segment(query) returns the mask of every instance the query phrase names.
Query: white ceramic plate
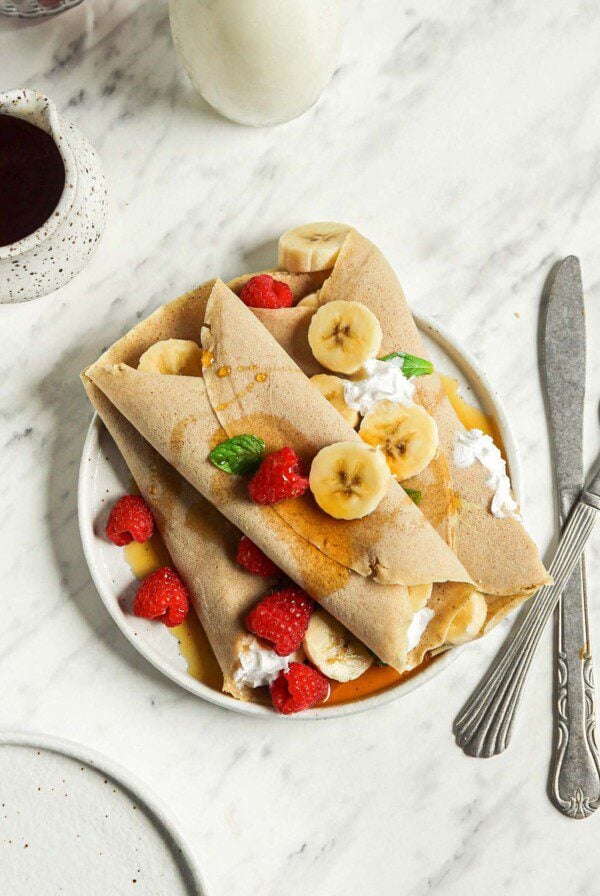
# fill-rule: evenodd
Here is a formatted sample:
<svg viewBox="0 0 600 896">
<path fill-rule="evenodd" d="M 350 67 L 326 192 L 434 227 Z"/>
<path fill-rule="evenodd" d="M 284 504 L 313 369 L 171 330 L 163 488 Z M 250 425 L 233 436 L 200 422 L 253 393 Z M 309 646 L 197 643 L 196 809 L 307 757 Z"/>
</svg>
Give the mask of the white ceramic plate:
<svg viewBox="0 0 600 896">
<path fill-rule="evenodd" d="M 110 760 L 81 745 L 40 734 L 0 734 L 0 779 L 2 783 L 2 836 L 0 840 L 0 863 L 3 893 L 13 896 L 29 896 L 34 893 L 97 896 L 135 894 L 139 896 L 207 896 L 207 890 L 191 853 L 164 807 L 137 778 Z"/>
<path fill-rule="evenodd" d="M 122 552 L 107 541 L 103 534 L 108 513 L 114 501 L 129 489 L 130 475 L 113 441 L 96 414 L 92 420 L 84 446 L 80 470 L 78 504 L 80 530 L 84 551 L 92 577 L 107 609 L 125 636 L 151 663 L 184 688 L 211 702 L 242 713 L 257 716 L 278 715 L 269 707 L 238 701 L 203 684 L 188 673 L 186 661 L 179 653 L 177 641 L 162 624 L 138 618 L 124 612 L 123 605 L 129 605 L 137 584 Z M 479 406 L 494 417 L 501 433 L 516 496 L 520 498 L 520 477 L 516 448 L 504 410 L 479 367 L 466 351 L 458 345 L 451 335 L 426 316 L 414 315 L 429 354 L 437 369 L 457 379 L 462 387 L 462 393 L 468 402 Z M 458 655 L 456 648 L 443 654 L 417 674 L 381 693 L 351 703 L 314 709 L 285 718 L 320 719 L 357 713 L 394 700 L 420 686 L 447 667 Z"/>
</svg>

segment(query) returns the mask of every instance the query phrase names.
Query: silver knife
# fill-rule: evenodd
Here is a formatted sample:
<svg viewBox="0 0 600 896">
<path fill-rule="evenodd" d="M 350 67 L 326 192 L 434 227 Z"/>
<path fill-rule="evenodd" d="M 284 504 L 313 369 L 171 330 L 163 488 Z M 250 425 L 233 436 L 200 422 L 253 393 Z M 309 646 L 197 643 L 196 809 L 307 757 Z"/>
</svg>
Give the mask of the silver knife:
<svg viewBox="0 0 600 896">
<path fill-rule="evenodd" d="M 487 758 L 503 752 L 510 741 L 515 715 L 529 668 L 544 629 L 581 558 L 592 531 L 600 516 L 600 462 L 596 472 L 576 503 L 561 534 L 557 551 L 549 570 L 555 582 L 538 591 L 527 614 L 514 637 L 504 648 L 456 718 L 454 728 L 458 745 L 469 755 L 481 758 Z M 598 807 L 598 799 L 590 798 L 587 815 Z M 586 799 L 582 791 L 581 798 Z"/>
<path fill-rule="evenodd" d="M 585 818 L 598 807 L 600 795 L 600 759 L 595 741 L 596 707 L 589 630 L 584 562 L 583 556 L 564 589 L 558 606 L 555 698 L 555 741 L 551 779 L 551 796 L 558 809 L 572 818 Z M 585 331 L 584 302 L 580 266 L 577 258 L 570 256 L 557 267 L 549 292 L 544 325 L 543 360 L 549 416 L 551 422 L 560 526 L 564 525 L 583 487 L 583 426 L 585 379 Z"/>
</svg>

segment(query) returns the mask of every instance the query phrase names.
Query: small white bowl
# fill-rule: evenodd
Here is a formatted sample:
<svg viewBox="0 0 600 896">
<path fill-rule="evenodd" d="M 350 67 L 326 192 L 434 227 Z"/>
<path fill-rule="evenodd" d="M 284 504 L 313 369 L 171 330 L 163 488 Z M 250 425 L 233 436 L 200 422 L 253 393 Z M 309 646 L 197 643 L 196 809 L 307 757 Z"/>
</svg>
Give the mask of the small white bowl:
<svg viewBox="0 0 600 896">
<path fill-rule="evenodd" d="M 122 607 L 123 601 L 135 591 L 137 583 L 122 553 L 103 536 L 107 515 L 114 501 L 129 490 L 131 478 L 124 462 L 99 417 L 95 415 L 91 423 L 83 450 L 79 476 L 78 501 L 79 524 L 84 553 L 93 579 L 104 604 L 122 632 L 141 654 L 168 677 L 189 691 L 212 703 L 252 716 L 280 716 L 271 707 L 239 701 L 200 682 L 188 673 L 185 659 L 179 654 L 177 640 L 163 625 L 125 613 Z M 502 405 L 476 362 L 454 339 L 449 333 L 428 317 L 415 314 L 415 319 L 425 341 L 428 353 L 437 369 L 458 379 L 464 396 L 472 404 L 478 404 L 495 419 L 500 431 L 507 457 L 514 492 L 518 499 L 521 495 L 519 465 L 515 443 Z M 323 719 L 345 716 L 377 707 L 403 696 L 427 682 L 450 664 L 465 646 L 444 652 L 420 672 L 380 693 L 350 703 L 316 708 L 285 718 L 308 719 Z"/>
</svg>

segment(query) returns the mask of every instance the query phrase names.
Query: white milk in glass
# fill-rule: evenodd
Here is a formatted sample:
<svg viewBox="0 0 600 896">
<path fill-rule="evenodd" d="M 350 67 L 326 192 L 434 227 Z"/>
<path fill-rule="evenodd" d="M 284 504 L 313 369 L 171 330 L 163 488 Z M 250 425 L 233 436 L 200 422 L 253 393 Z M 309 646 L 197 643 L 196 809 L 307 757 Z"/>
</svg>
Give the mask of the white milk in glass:
<svg viewBox="0 0 600 896">
<path fill-rule="evenodd" d="M 223 115 L 242 124 L 258 126 L 280 123 L 298 116 L 315 102 L 331 78 L 337 62 L 340 41 L 343 0 L 170 0 L 170 19 L 174 41 L 189 76 L 203 97 Z"/>
</svg>

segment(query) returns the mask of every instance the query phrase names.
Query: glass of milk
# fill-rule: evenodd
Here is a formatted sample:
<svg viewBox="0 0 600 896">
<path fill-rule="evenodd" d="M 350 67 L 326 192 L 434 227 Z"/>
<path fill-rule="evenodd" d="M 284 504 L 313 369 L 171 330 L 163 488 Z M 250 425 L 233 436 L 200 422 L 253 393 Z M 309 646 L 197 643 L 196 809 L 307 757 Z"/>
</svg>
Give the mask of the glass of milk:
<svg viewBox="0 0 600 896">
<path fill-rule="evenodd" d="M 343 0 L 170 0 L 170 22 L 175 44 L 189 76 L 203 97 L 221 114 L 239 123 L 254 126 L 272 125 L 293 119 L 313 105 L 329 82 L 337 62 L 340 44 Z"/>
</svg>

